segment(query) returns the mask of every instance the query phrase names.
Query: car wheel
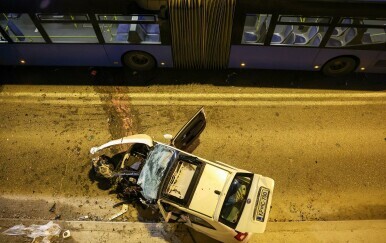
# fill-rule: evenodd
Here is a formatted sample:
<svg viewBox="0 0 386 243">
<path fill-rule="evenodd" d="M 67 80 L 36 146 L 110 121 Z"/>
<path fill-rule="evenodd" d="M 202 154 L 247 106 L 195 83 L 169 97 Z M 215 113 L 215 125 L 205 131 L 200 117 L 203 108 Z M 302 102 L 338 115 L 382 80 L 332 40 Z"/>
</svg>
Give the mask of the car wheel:
<svg viewBox="0 0 386 243">
<path fill-rule="evenodd" d="M 126 53 L 125 53 L 122 58 L 122 63 L 133 70 L 138 71 L 148 71 L 156 67 L 156 62 L 154 57 L 150 54 L 146 52 L 140 51 L 131 51 Z"/>
<path fill-rule="evenodd" d="M 328 61 L 323 67 L 322 70 L 323 74 L 334 77 L 342 76 L 353 72 L 356 68 L 358 64 L 358 62 L 356 58 L 347 56 L 341 56 L 343 57 L 338 57 Z"/>
</svg>

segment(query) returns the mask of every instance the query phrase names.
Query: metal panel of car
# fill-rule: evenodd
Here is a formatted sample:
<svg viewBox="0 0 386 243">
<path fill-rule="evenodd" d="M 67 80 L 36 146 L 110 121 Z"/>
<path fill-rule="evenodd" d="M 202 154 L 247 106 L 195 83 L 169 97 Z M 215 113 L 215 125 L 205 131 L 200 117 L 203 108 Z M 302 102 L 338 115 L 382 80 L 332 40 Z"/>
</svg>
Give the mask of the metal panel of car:
<svg viewBox="0 0 386 243">
<path fill-rule="evenodd" d="M 143 134 L 137 134 L 133 135 L 114 140 L 112 140 L 102 145 L 94 147 L 91 148 L 90 151 L 91 154 L 94 154 L 100 150 L 107 148 L 111 146 L 125 144 L 132 144 L 139 143 L 144 144 L 150 147 L 154 146 L 153 145 L 153 141 L 152 139 L 149 135 Z"/>
<path fill-rule="evenodd" d="M 223 192 L 226 180 L 230 173 L 227 171 L 212 165 L 206 164 L 195 191 L 193 197 L 189 206 L 190 209 L 201 213 L 210 217 L 213 217 L 220 197 L 219 193 L 216 194 L 216 191 Z"/>
<path fill-rule="evenodd" d="M 187 148 L 197 139 L 204 129 L 206 125 L 206 117 L 203 106 L 182 128 L 172 140 L 171 142 L 173 146 L 179 149 L 184 150 Z"/>
</svg>

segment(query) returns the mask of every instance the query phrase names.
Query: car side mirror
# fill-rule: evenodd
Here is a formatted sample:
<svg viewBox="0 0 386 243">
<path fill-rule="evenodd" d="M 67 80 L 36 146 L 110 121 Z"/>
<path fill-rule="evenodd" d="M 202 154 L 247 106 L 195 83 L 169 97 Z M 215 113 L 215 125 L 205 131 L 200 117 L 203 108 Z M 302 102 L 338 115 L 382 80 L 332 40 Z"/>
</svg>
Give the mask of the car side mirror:
<svg viewBox="0 0 386 243">
<path fill-rule="evenodd" d="M 165 134 L 163 135 L 166 140 L 168 140 L 169 144 L 170 144 L 172 139 L 173 139 L 173 135 L 169 134 Z"/>
</svg>

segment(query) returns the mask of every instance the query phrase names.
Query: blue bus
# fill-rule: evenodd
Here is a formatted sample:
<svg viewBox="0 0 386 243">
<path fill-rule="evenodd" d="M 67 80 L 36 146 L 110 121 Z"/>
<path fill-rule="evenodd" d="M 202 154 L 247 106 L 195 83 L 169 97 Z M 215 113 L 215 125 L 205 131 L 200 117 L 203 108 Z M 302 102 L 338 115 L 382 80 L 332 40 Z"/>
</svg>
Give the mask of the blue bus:
<svg viewBox="0 0 386 243">
<path fill-rule="evenodd" d="M 94 0 L 71 1 L 67 0 L 1 0 L 0 5 L 0 65 L 101 66 L 125 66 L 138 71 L 145 71 L 160 67 L 196 69 L 218 69 L 235 68 L 309 70 L 321 71 L 326 75 L 337 76 L 355 72 L 367 72 L 386 73 L 386 1 L 356 0 L 190 0 L 112 0 L 108 1 Z"/>
</svg>

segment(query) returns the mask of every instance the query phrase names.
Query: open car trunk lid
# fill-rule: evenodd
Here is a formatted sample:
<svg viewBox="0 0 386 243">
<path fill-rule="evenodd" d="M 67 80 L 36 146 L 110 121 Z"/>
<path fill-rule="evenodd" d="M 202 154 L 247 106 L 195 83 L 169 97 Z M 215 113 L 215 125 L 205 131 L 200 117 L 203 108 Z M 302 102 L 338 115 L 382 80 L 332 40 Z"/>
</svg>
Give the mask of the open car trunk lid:
<svg viewBox="0 0 386 243">
<path fill-rule="evenodd" d="M 272 198 L 273 191 L 274 187 L 274 181 L 273 179 L 256 174 L 254 174 L 252 183 L 247 199 L 245 206 L 239 221 L 236 227 L 236 231 L 242 232 L 263 233 L 265 230 L 268 219 Z"/>
</svg>

